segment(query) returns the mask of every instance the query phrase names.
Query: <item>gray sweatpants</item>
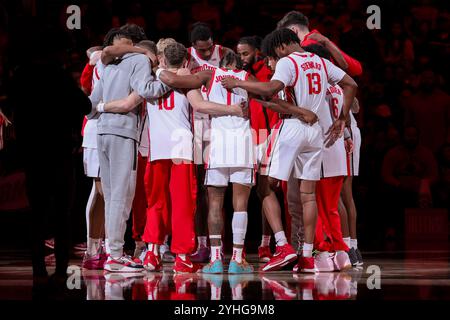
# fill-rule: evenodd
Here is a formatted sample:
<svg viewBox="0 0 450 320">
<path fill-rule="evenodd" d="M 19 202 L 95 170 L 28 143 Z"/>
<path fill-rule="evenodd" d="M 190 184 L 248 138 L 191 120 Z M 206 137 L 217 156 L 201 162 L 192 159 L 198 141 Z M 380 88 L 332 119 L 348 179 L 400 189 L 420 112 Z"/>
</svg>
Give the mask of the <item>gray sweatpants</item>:
<svg viewBox="0 0 450 320">
<path fill-rule="evenodd" d="M 117 258 L 121 257 L 123 253 L 124 239 L 126 228 L 126 224 L 129 217 L 135 192 L 136 180 L 137 158 L 137 148 L 136 141 L 132 139 L 114 135 L 97 135 L 99 161 L 100 167 L 100 174 L 105 203 L 105 232 L 108 239 L 112 257 Z"/>
<path fill-rule="evenodd" d="M 303 209 L 301 200 L 300 195 L 299 180 L 295 178 L 291 173 L 287 186 L 287 195 L 288 211 L 291 216 L 291 243 L 293 247 L 297 252 L 297 253 L 301 253 L 304 241 Z"/>
</svg>

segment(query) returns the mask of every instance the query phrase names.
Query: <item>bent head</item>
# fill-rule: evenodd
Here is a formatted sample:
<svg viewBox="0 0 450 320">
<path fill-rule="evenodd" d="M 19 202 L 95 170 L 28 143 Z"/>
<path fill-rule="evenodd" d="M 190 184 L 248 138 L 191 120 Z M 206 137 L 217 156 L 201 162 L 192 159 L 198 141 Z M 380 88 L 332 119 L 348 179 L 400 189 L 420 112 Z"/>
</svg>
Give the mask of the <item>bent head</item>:
<svg viewBox="0 0 450 320">
<path fill-rule="evenodd" d="M 164 54 L 168 68 L 181 68 L 185 62 L 187 55 L 187 49 L 182 44 L 178 43 L 173 43 L 175 44 L 169 44 L 164 50 Z"/>
<path fill-rule="evenodd" d="M 291 11 L 286 14 L 277 24 L 277 29 L 281 29 L 286 28 L 292 30 L 296 34 L 300 41 L 303 41 L 304 37 L 309 31 L 309 20 L 305 15 L 298 11 Z"/>
<path fill-rule="evenodd" d="M 242 70 L 243 66 L 243 63 L 239 55 L 233 52 L 227 52 L 221 60 L 220 62 L 220 66 L 221 68 L 225 68 L 229 70 Z"/>
<path fill-rule="evenodd" d="M 269 34 L 264 38 L 262 47 L 263 49 L 263 53 L 267 56 L 281 58 L 287 56 L 293 52 L 298 51 L 304 51 L 300 46 L 300 42 L 298 38 L 294 32 L 288 29 L 279 29 L 274 31 Z"/>
</svg>

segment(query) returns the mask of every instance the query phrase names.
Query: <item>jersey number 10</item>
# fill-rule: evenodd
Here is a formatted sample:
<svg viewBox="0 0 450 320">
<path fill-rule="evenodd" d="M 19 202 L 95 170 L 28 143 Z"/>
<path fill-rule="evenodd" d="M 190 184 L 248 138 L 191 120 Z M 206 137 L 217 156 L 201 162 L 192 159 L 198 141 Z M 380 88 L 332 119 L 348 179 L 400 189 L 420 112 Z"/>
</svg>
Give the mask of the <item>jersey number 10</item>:
<svg viewBox="0 0 450 320">
<path fill-rule="evenodd" d="M 175 104 L 174 99 L 174 92 L 172 91 L 169 96 L 168 94 L 167 94 L 160 98 L 158 98 L 158 100 L 159 110 L 163 110 L 163 108 L 170 111 L 170 110 L 174 109 Z M 170 98 L 170 102 L 169 100 Z"/>
</svg>

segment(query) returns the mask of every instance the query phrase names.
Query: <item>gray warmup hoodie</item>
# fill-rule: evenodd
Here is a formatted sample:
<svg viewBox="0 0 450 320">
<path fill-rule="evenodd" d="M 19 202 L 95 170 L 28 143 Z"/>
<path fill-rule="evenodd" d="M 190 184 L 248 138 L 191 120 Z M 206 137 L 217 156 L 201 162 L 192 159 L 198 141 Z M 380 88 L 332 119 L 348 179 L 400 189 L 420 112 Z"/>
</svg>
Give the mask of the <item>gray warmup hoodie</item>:
<svg viewBox="0 0 450 320">
<path fill-rule="evenodd" d="M 132 53 L 124 55 L 120 63 L 106 66 L 90 97 L 93 109 L 87 117 L 89 119 L 98 118 L 97 126 L 99 135 L 106 134 L 111 134 L 133 139 L 138 141 L 139 121 L 139 108 L 136 108 L 130 112 L 126 113 L 103 113 L 99 114 L 96 110 L 97 105 L 101 102 L 107 103 L 108 102 L 125 98 L 133 91 L 145 99 L 158 98 L 172 89 L 161 82 L 156 80 L 151 74 L 149 59 L 145 55 L 141 54 Z"/>
</svg>

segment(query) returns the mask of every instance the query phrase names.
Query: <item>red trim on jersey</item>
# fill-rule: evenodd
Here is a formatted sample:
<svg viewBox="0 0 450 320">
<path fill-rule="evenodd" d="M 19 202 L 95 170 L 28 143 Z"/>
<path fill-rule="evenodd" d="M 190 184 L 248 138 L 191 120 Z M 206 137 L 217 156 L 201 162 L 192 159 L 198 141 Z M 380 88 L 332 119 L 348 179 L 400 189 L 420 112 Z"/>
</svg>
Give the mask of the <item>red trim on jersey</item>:
<svg viewBox="0 0 450 320">
<path fill-rule="evenodd" d="M 244 80 L 247 81 L 250 75 L 250 73 L 248 72 L 246 72 Z"/>
<path fill-rule="evenodd" d="M 100 81 L 100 77 L 98 73 L 98 69 L 96 66 L 94 69 L 95 75 L 98 81 L 99 79 Z"/>
<path fill-rule="evenodd" d="M 323 64 L 324 68 L 327 78 L 328 80 L 329 78 L 329 77 L 326 65 L 323 58 L 321 57 L 319 57 L 321 60 Z"/>
<path fill-rule="evenodd" d="M 273 130 L 271 131 L 275 133 L 272 135 L 266 150 L 266 153 L 262 161 L 261 162 L 261 168 L 266 168 L 269 164 L 267 163 L 269 158 L 271 157 L 273 146 L 275 143 L 279 134 L 279 129 L 283 122 L 283 121 L 281 118 L 277 123 L 272 129 Z"/>
<path fill-rule="evenodd" d="M 217 69 L 215 69 L 212 74 L 209 87 L 207 92 L 207 96 L 209 97 L 210 91 L 211 91 L 215 76 L 216 70 Z"/>
<path fill-rule="evenodd" d="M 288 56 L 287 56 L 294 64 L 296 72 L 296 74 L 294 82 L 292 86 L 293 88 L 296 84 L 298 79 L 299 70 L 298 66 L 296 62 L 292 57 Z"/>
</svg>

